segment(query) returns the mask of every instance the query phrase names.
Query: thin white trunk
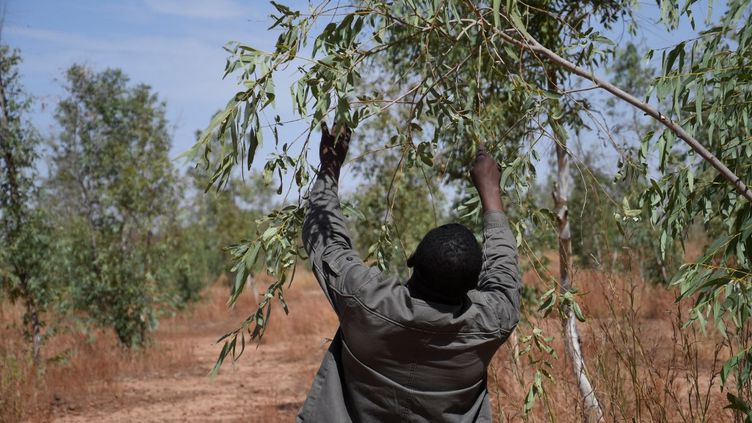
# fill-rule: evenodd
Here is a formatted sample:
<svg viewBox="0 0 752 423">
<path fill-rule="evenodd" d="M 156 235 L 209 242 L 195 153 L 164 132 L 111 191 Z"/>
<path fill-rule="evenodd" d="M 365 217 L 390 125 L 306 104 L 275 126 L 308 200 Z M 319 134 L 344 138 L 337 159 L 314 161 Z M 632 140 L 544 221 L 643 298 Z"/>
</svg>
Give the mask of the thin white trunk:
<svg viewBox="0 0 752 423">
<path fill-rule="evenodd" d="M 569 157 L 566 148 L 565 140 L 558 140 L 556 147 L 557 162 L 558 166 L 557 173 L 557 182 L 554 189 L 553 195 L 558 223 L 558 227 L 560 270 L 560 292 L 564 293 L 570 290 L 572 286 L 571 276 L 572 272 L 571 249 L 571 233 L 568 212 L 569 178 Z M 571 362 L 584 407 L 584 421 L 590 423 L 603 421 L 603 414 L 592 385 L 588 378 L 584 359 L 580 346 L 580 339 L 577 327 L 577 321 L 573 309 L 569 308 L 566 311 L 566 318 L 564 322 L 565 345 L 567 354 Z"/>
<path fill-rule="evenodd" d="M 24 289 L 24 295 L 26 298 L 26 312 L 23 319 L 28 321 L 28 327 L 26 329 L 31 337 L 31 357 L 37 367 L 42 363 L 42 323 L 39 319 L 39 313 L 28 286 L 28 279 L 23 283 Z M 22 274 L 21 277 L 25 279 L 28 277 Z"/>
<path fill-rule="evenodd" d="M 565 324 L 566 344 L 567 354 L 572 363 L 574 372 L 580 392 L 583 398 L 585 417 L 585 422 L 599 422 L 603 421 L 603 414 L 599 403 L 595 395 L 594 389 L 589 380 L 586 371 L 585 364 L 580 345 L 580 341 L 577 326 L 577 320 L 573 311 L 569 308 Z"/>
<path fill-rule="evenodd" d="M 34 365 L 38 367 L 41 363 L 41 347 L 42 343 L 41 324 L 38 311 L 32 302 L 28 301 L 27 304 L 27 315 L 29 320 L 30 332 L 29 330 L 32 340 L 32 357 Z"/>
</svg>

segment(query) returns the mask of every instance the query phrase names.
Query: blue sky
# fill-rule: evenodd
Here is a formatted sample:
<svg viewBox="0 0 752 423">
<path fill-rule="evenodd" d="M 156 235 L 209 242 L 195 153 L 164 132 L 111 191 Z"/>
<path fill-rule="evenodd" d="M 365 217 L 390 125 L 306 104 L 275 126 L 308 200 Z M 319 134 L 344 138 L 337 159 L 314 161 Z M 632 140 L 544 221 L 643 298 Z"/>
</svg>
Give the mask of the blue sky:
<svg viewBox="0 0 752 423">
<path fill-rule="evenodd" d="M 7 0 L 3 42 L 20 49 L 24 60 L 21 69 L 25 89 L 39 101 L 32 120 L 46 134 L 55 132 L 53 114 L 56 103 L 63 96 L 62 77 L 65 70 L 74 63 L 86 64 L 97 70 L 112 67 L 122 68 L 132 81 L 148 83 L 167 104 L 169 120 L 174 127 L 173 158 L 193 144 L 195 131 L 204 128 L 212 114 L 221 108 L 235 91 L 234 79 L 221 80 L 227 55 L 222 48 L 229 40 L 238 40 L 263 48 L 272 49 L 277 35 L 266 31 L 272 7 L 264 1 L 212 0 L 127 0 L 123 1 L 83 0 L 71 1 L 49 0 Z"/>
<path fill-rule="evenodd" d="M 267 31 L 273 7 L 265 0 L 70 0 L 7 0 L 3 42 L 20 49 L 24 60 L 21 70 L 26 90 L 37 99 L 37 107 L 32 119 L 44 134 L 55 134 L 53 114 L 56 103 L 64 94 L 61 81 L 64 70 L 74 63 L 84 63 L 98 70 L 108 67 L 122 68 L 134 82 L 148 83 L 167 104 L 169 119 L 174 128 L 172 157 L 176 157 L 192 145 L 195 131 L 205 128 L 211 115 L 222 107 L 235 91 L 234 78 L 221 79 L 226 57 L 223 45 L 230 40 L 238 40 L 265 50 L 272 50 L 278 33 Z M 641 1 L 636 14 L 641 31 L 636 41 L 653 48 L 667 47 L 693 33 L 686 25 L 670 35 L 657 22 L 658 10 L 653 1 Z M 277 83 L 278 90 L 277 107 L 283 121 L 291 118 L 287 88 L 295 73 L 291 68 Z M 283 135 L 296 136 L 304 126 L 300 123 L 285 126 Z M 623 28 L 618 27 L 609 36 L 622 43 L 629 38 Z M 281 1 L 299 9 L 306 9 L 308 1 Z M 706 5 L 695 7 L 699 22 L 703 20 Z M 272 151 L 268 143 L 258 156 L 261 160 Z"/>
</svg>

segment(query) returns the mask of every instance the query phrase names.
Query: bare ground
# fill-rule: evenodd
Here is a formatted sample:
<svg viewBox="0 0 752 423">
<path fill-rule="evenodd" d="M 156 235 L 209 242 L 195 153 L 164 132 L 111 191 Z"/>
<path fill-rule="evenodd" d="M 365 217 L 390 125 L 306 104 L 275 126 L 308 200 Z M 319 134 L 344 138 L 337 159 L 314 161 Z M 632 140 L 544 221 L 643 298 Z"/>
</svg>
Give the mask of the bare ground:
<svg viewBox="0 0 752 423">
<path fill-rule="evenodd" d="M 217 378 L 207 376 L 221 347 L 214 342 L 219 336 L 239 324 L 256 307 L 252 295 L 244 294 L 235 310 L 226 310 L 227 287 L 220 281 L 207 291 L 203 301 L 171 318 L 164 318 L 151 346 L 140 352 L 123 351 L 109 330 L 86 336 L 74 331 L 53 337 L 45 349 L 48 362 L 44 375 L 35 382 L 20 366 L 4 393 L 17 393 L 14 404 L 18 418 L 0 418 L 0 423 L 22 421 L 87 422 L 292 422 L 306 395 L 326 347 L 338 324 L 335 317 L 310 272 L 300 271 L 294 287 L 286 292 L 291 314 L 285 318 L 279 306 L 274 308 L 269 332 L 260 347 L 251 344 L 237 363 L 226 362 Z M 674 304 L 675 293 L 665 287 L 649 285 L 625 275 L 612 276 L 585 270 L 576 276 L 583 293 L 580 302 L 589 321 L 580 325 L 583 351 L 607 421 L 654 421 L 661 422 L 732 421 L 724 396 L 718 387 L 720 366 L 728 354 L 717 334 L 702 335 L 692 328 L 679 329 L 687 317 L 686 306 Z M 561 324 L 555 313 L 544 319 L 533 310 L 523 310 L 524 318 L 517 331 L 518 335 L 499 350 L 489 369 L 489 392 L 497 421 L 524 421 L 522 406 L 537 367 L 545 367 L 557 382 L 545 382 L 546 394 L 538 399 L 528 421 L 580 421 L 581 406 L 561 338 Z M 23 347 L 16 329 L 0 327 L 0 349 L 6 361 Z M 542 329 L 557 354 L 550 356 L 526 342 L 534 326 Z M 0 322 L 17 321 L 21 310 L 0 309 Z M 525 283 L 545 290 L 539 279 L 529 273 L 525 275 Z M 522 354 L 514 365 L 512 352 L 516 341 Z"/>
<path fill-rule="evenodd" d="M 90 422 L 94 421 L 107 423 L 124 422 L 257 422 L 292 421 L 300 408 L 327 345 L 327 336 L 331 336 L 336 329 L 334 314 L 328 311 L 323 296 L 310 280 L 297 281 L 290 302 L 291 314 L 287 317 L 276 315 L 268 336 L 259 348 L 249 345 L 240 360 L 234 363 L 226 362 L 218 376 L 210 377 L 208 373 L 217 357 L 220 346 L 215 342 L 219 334 L 237 324 L 253 306 L 247 303 L 240 306 L 233 312 L 223 312 L 226 290 L 218 287 L 210 290 L 208 301 L 187 316 L 168 321 L 164 329 L 157 332 L 155 349 L 191 351 L 189 363 L 178 367 L 168 364 L 164 370 L 156 369 L 135 377 L 121 376 L 114 379 L 115 389 L 111 386 L 101 386 L 103 395 L 98 395 L 96 387 L 89 400 L 71 406 L 61 399 L 54 413 L 53 421 L 63 423 Z M 65 398 L 61 393 L 55 398 Z"/>
</svg>

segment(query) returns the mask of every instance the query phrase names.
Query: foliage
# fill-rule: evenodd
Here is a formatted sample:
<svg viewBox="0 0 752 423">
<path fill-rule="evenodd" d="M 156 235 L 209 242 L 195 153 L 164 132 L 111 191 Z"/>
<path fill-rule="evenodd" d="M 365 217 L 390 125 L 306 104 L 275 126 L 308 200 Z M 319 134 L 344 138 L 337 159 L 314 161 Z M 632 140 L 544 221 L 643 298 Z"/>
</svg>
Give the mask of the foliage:
<svg viewBox="0 0 752 423">
<path fill-rule="evenodd" d="M 445 213 L 443 206 L 445 195 L 439 188 L 440 177 L 433 168 L 434 161 L 442 161 L 443 157 L 434 157 L 432 152 L 424 149 L 404 151 L 405 145 L 399 143 L 397 135 L 384 144 L 384 134 L 390 134 L 394 128 L 399 126 L 409 112 L 408 107 L 395 106 L 389 113 L 381 114 L 360 127 L 357 135 L 359 142 L 354 147 L 352 163 L 353 170 L 360 180 L 358 189 L 351 195 L 352 207 L 345 209 L 357 218 L 357 229 L 354 233 L 356 247 L 364 257 L 373 259 L 380 268 L 407 277 L 406 261 L 426 233 L 443 222 Z M 395 86 L 387 87 L 372 81 L 371 90 L 394 90 Z"/>
<path fill-rule="evenodd" d="M 407 274 L 406 259 L 413 252 L 424 235 L 431 229 L 440 223 L 441 215 L 436 216 L 432 203 L 434 199 L 426 186 L 424 176 L 416 172 L 400 176 L 391 188 L 383 182 L 390 180 L 394 167 L 388 170 L 382 168 L 364 183 L 353 196 L 353 205 L 359 213 L 358 225 L 356 233 L 356 247 L 364 253 L 363 257 L 374 258 L 377 265 L 383 269 L 388 269 L 403 276 Z M 382 238 L 385 226 L 389 228 L 390 233 L 394 234 L 386 244 Z"/>
<path fill-rule="evenodd" d="M 309 180 L 308 145 L 312 130 L 332 112 L 336 121 L 355 128 L 369 118 L 389 114 L 393 105 L 404 107 L 393 124 L 379 132 L 380 148 L 395 149 L 399 166 L 394 178 L 412 183 L 410 172 L 427 167 L 428 173 L 467 185 L 466 169 L 481 141 L 486 143 L 491 153 L 503 163 L 502 184 L 518 207 L 520 219 L 513 223 L 518 235 L 534 231 L 540 226 L 550 227 L 553 213 L 527 201 L 536 175 L 533 163 L 540 159 L 535 148 L 540 139 L 566 139 L 565 126 L 580 128 L 582 103 L 562 96 L 567 93 L 557 83 L 561 76 L 534 55 L 504 41 L 500 34 L 532 34 L 579 64 L 594 65 L 608 57 L 601 48 L 609 42 L 586 24 L 593 15 L 606 27 L 626 12 L 623 1 L 588 2 L 575 8 L 566 2 L 553 2 L 550 10 L 509 1 L 502 13 L 498 1 L 492 7 L 459 1 L 362 1 L 349 5 L 335 5 L 325 0 L 304 14 L 273 2 L 278 12 L 272 27 L 282 29 L 274 52 L 268 53 L 242 43 L 230 43 L 226 75 L 237 74 L 242 88 L 208 127 L 193 149 L 206 152 L 221 145 L 222 158 L 205 164 L 214 171 L 211 181 L 221 187 L 236 163 L 250 168 L 264 132 L 260 117 L 275 104 L 274 75 L 293 65 L 298 69 L 299 80 L 292 84 L 293 110 L 310 125 L 306 136 L 279 145 L 279 128 L 285 124 L 277 117 L 270 127 L 278 152 L 263 166 L 268 174 L 291 172 L 299 189 Z M 272 224 L 261 238 L 241 243 L 236 251 L 239 269 L 253 264 L 262 249 L 273 275 L 281 278 L 268 289 L 265 299 L 282 298 L 282 286 L 298 258 L 304 257 L 296 243 L 304 210 L 301 202 L 276 212 L 277 226 Z M 248 334 L 251 340 L 264 334 L 271 303 L 267 303 L 242 323 L 241 328 L 221 338 L 225 343 L 216 367 L 239 346 L 242 352 Z M 402 229 L 384 223 L 368 231 L 369 249 L 383 265 Z M 364 74 L 395 83 L 397 93 L 374 90 L 362 82 Z M 464 198 L 464 216 L 477 222 L 480 218 L 477 198 Z M 398 198 L 399 182 L 362 196 Z M 314 36 L 321 20 L 337 16 Z M 522 251 L 534 251 L 519 235 Z M 373 206 L 375 202 L 361 200 L 361 205 Z M 231 303 L 240 294 L 236 289 L 231 296 Z M 310 58 L 305 45 L 312 41 Z M 268 255 L 269 249 L 284 253 Z M 548 111 L 556 103 L 556 113 Z"/>
<path fill-rule="evenodd" d="M 643 140 L 639 164 L 634 165 L 646 173 L 648 151 L 657 151 L 661 179 L 650 178 L 650 183 L 641 198 L 641 205 L 649 214 L 652 222 L 661 226 L 660 243 L 661 251 L 665 252 L 670 239 L 681 239 L 695 221 L 702 221 L 713 240 L 698 261 L 683 266 L 674 282 L 681 290 L 680 299 L 691 298 L 695 300 L 691 320 L 700 322 L 703 327 L 711 320 L 723 336 L 729 338 L 737 350 L 724 366 L 722 380 L 733 374 L 736 387 L 736 398 L 747 405 L 751 402 L 749 362 L 751 358 L 750 311 L 752 307 L 752 260 L 752 204 L 736 194 L 735 189 L 718 177 L 708 163 L 676 146 L 676 140 L 672 133 L 665 131 Z M 651 93 L 659 100 L 670 104 L 665 114 L 682 122 L 686 130 L 700 137 L 708 148 L 743 181 L 752 181 L 752 139 L 750 135 L 750 117 L 752 113 L 752 82 L 749 78 L 749 70 L 752 65 L 752 17 L 749 1 L 729 1 L 717 21 L 706 20 L 706 28 L 694 39 L 684 41 L 661 52 L 661 74 L 654 82 Z M 686 19 L 694 28 L 695 20 L 692 10 L 697 1 L 689 1 L 681 8 L 662 2 L 662 21 L 670 28 L 675 28 L 681 19 Z M 681 165 L 671 166 L 670 155 L 678 155 Z"/>
<path fill-rule="evenodd" d="M 44 323 L 42 314 L 53 300 L 58 286 L 48 260 L 51 253 L 51 233 L 45 212 L 37 207 L 38 191 L 35 184 L 36 172 L 35 163 L 39 155 L 40 138 L 25 116 L 30 110 L 30 100 L 25 95 L 19 80 L 18 67 L 21 61 L 20 54 L 3 44 L 0 48 L 0 115 L 0 159 L 3 165 L 0 175 L 0 252 L 0 292 L 12 301 L 21 300 L 25 304 L 24 326 L 33 346 L 32 354 L 35 364 L 39 362 L 42 333 L 41 329 Z"/>
<path fill-rule="evenodd" d="M 275 3 L 274 27 L 282 29 L 274 52 L 267 53 L 241 43 L 230 43 L 226 74 L 238 74 L 242 87 L 197 143 L 196 150 L 211 148 L 215 128 L 220 138 L 229 132 L 233 146 L 215 168 L 214 182 L 221 184 L 236 162 L 250 167 L 263 133 L 259 115 L 274 105 L 274 75 L 290 66 L 297 67 L 299 79 L 291 88 L 295 111 L 314 128 L 332 112 L 337 121 L 353 127 L 399 103 L 408 105 L 408 113 L 388 138 L 405 156 L 426 153 L 449 158 L 444 174 L 457 181 L 481 140 L 504 166 L 503 185 L 524 218 L 513 222 L 519 235 L 550 225 L 551 213 L 525 201 L 535 175 L 536 145 L 541 139 L 552 140 L 566 151 L 568 138 L 585 127 L 584 117 L 602 127 L 590 103 L 574 93 L 590 89 L 567 75 L 561 61 L 547 61 L 538 54 L 540 45 L 584 70 L 603 64 L 614 52 L 613 43 L 597 31 L 595 21 L 604 29 L 620 19 L 629 23 L 628 1 L 558 2 L 503 2 L 478 3 L 456 0 L 407 0 L 400 2 L 365 0 L 344 5 L 323 1 L 305 13 Z M 741 358 L 729 361 L 727 374 L 735 369 L 739 398 L 749 403 L 747 364 L 749 358 L 749 252 L 752 235 L 751 206 L 703 160 L 677 142 L 673 131 L 632 125 L 642 142 L 636 159 L 616 144 L 620 160 L 618 180 L 639 194 L 619 203 L 618 219 L 639 217 L 650 228 L 661 227 L 657 245 L 664 262 L 672 240 L 681 241 L 698 215 L 706 225 L 724 228 L 699 262 L 684 267 L 676 281 L 684 298 L 699 295 L 692 318 L 703 322 L 712 317 L 724 334 L 735 336 Z M 669 105 L 664 114 L 693 134 L 743 181 L 752 181 L 752 144 L 749 137 L 750 88 L 748 75 L 752 34 L 748 1 L 730 1 L 718 22 L 709 22 L 699 36 L 662 51 L 662 68 L 649 93 L 658 103 Z M 283 144 L 280 153 L 264 167 L 269 173 L 293 171 L 299 188 L 307 181 L 308 135 L 292 154 L 295 141 Z M 616 66 L 615 80 L 638 95 L 650 71 L 633 66 L 636 51 L 628 49 Z M 289 246 L 273 267 L 278 276 L 286 273 L 300 252 L 291 246 L 298 231 L 288 226 L 284 232 L 277 230 L 264 242 Z M 676 2 L 660 2 L 664 22 L 673 30 L 683 16 L 694 26 L 693 0 L 680 7 Z M 395 81 L 401 93 L 388 98 L 361 88 L 364 72 L 375 72 L 384 80 Z M 465 202 L 469 214 L 477 216 L 477 199 Z M 277 142 L 280 120 L 270 126 Z M 390 240 L 389 228 L 385 226 L 379 240 Z M 301 208 L 292 208 L 287 213 L 300 213 Z M 521 251 L 529 251 L 521 238 Z M 264 333 L 248 328 L 250 335 Z M 317 23 L 332 18 L 326 25 Z"/>
<path fill-rule="evenodd" d="M 541 328 L 534 328 L 530 335 L 524 337 L 519 341 L 523 347 L 520 353 L 521 357 L 527 355 L 531 366 L 535 367 L 534 380 L 525 396 L 523 407 L 524 414 L 527 415 L 532 409 L 537 398 L 542 396 L 545 391 L 543 384 L 544 378 L 554 381 L 550 373 L 552 368 L 551 359 L 557 358 L 556 352 L 549 344 L 553 341 L 553 337 L 545 337 Z"/>
<path fill-rule="evenodd" d="M 245 175 L 232 175 L 220 189 L 211 189 L 207 184 L 210 175 L 203 167 L 197 166 L 188 170 L 187 176 L 191 185 L 187 188 L 193 193 L 189 206 L 190 212 L 184 223 L 187 231 L 193 235 L 198 243 L 196 250 L 200 252 L 195 259 L 205 261 L 204 267 L 208 272 L 207 276 L 213 277 L 229 270 L 234 265 L 227 248 L 238 241 L 239 236 L 249 237 L 256 232 L 256 220 L 260 218 L 273 207 L 273 191 L 263 175 L 255 171 Z"/>
<path fill-rule="evenodd" d="M 148 339 L 148 330 L 156 327 L 159 316 L 196 301 L 205 286 L 231 267 L 226 248 L 239 234 L 256 232 L 255 220 L 273 204 L 267 182 L 260 174 L 248 175 L 253 182 L 247 185 L 245 175 L 234 176 L 222 189 L 205 196 L 206 174 L 199 169 L 190 170 L 185 179 L 191 186 L 185 187 L 168 157 L 171 143 L 165 105 L 147 85 L 132 85 L 123 71 L 112 69 L 99 72 L 74 64 L 65 74 L 67 95 L 55 110 L 61 133 L 50 143 L 48 178 L 42 179 L 37 171 L 43 141 L 26 118 L 33 104 L 20 87 L 18 69 L 21 56 L 4 45 L 0 49 L 1 124 L 0 163 L 0 298 L 22 302 L 25 307 L 23 326 L 32 342 L 33 363 L 41 364 L 41 343 L 70 317 L 113 328 L 122 344 L 129 347 L 142 346 Z"/>
<path fill-rule="evenodd" d="M 573 252 L 579 259 L 579 265 L 610 271 L 627 271 L 636 269 L 644 281 L 668 284 L 677 270 L 682 258 L 681 243 L 671 240 L 662 252 L 659 244 L 660 230 L 648 219 L 642 218 L 641 211 L 633 206 L 634 201 L 645 188 L 644 180 L 633 181 L 629 184 L 615 184 L 610 176 L 593 164 L 592 155 L 588 154 L 571 174 L 575 184 L 569 202 L 570 215 L 574 217 L 572 221 L 572 234 Z"/>
<path fill-rule="evenodd" d="M 70 285 L 71 302 L 76 309 L 84 310 L 92 320 L 101 325 L 113 328 L 125 346 L 141 346 L 146 340 L 148 329 L 155 327 L 158 305 L 170 303 L 171 287 L 181 270 L 170 244 L 169 234 L 166 230 L 174 219 L 178 196 L 175 174 L 168 156 L 170 142 L 164 106 L 146 85 L 128 86 L 128 77 L 118 70 L 107 70 L 97 73 L 76 64 L 66 72 L 68 97 L 59 103 L 56 116 L 62 131 L 53 148 L 51 175 L 48 185 L 51 206 L 60 220 L 65 254 L 60 265 L 66 277 L 75 282 Z"/>
</svg>

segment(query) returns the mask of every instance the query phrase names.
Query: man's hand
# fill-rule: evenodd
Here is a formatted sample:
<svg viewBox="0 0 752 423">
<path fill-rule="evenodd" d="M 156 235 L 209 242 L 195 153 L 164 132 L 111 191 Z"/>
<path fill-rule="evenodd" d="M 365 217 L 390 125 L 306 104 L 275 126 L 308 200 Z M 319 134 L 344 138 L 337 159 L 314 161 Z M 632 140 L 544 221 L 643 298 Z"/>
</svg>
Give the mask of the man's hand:
<svg viewBox="0 0 752 423">
<path fill-rule="evenodd" d="M 321 122 L 321 128 L 322 136 L 320 144 L 320 165 L 321 173 L 329 175 L 338 180 L 341 167 L 345 160 L 348 151 L 351 134 L 350 129 L 344 126 L 339 126 L 335 123 L 331 134 L 325 122 Z"/>
<path fill-rule="evenodd" d="M 471 174 L 472 180 L 480 196 L 484 212 L 493 211 L 503 211 L 500 190 L 500 178 L 501 176 L 499 166 L 496 161 L 487 154 L 483 146 L 481 146 L 472 167 Z"/>
</svg>

